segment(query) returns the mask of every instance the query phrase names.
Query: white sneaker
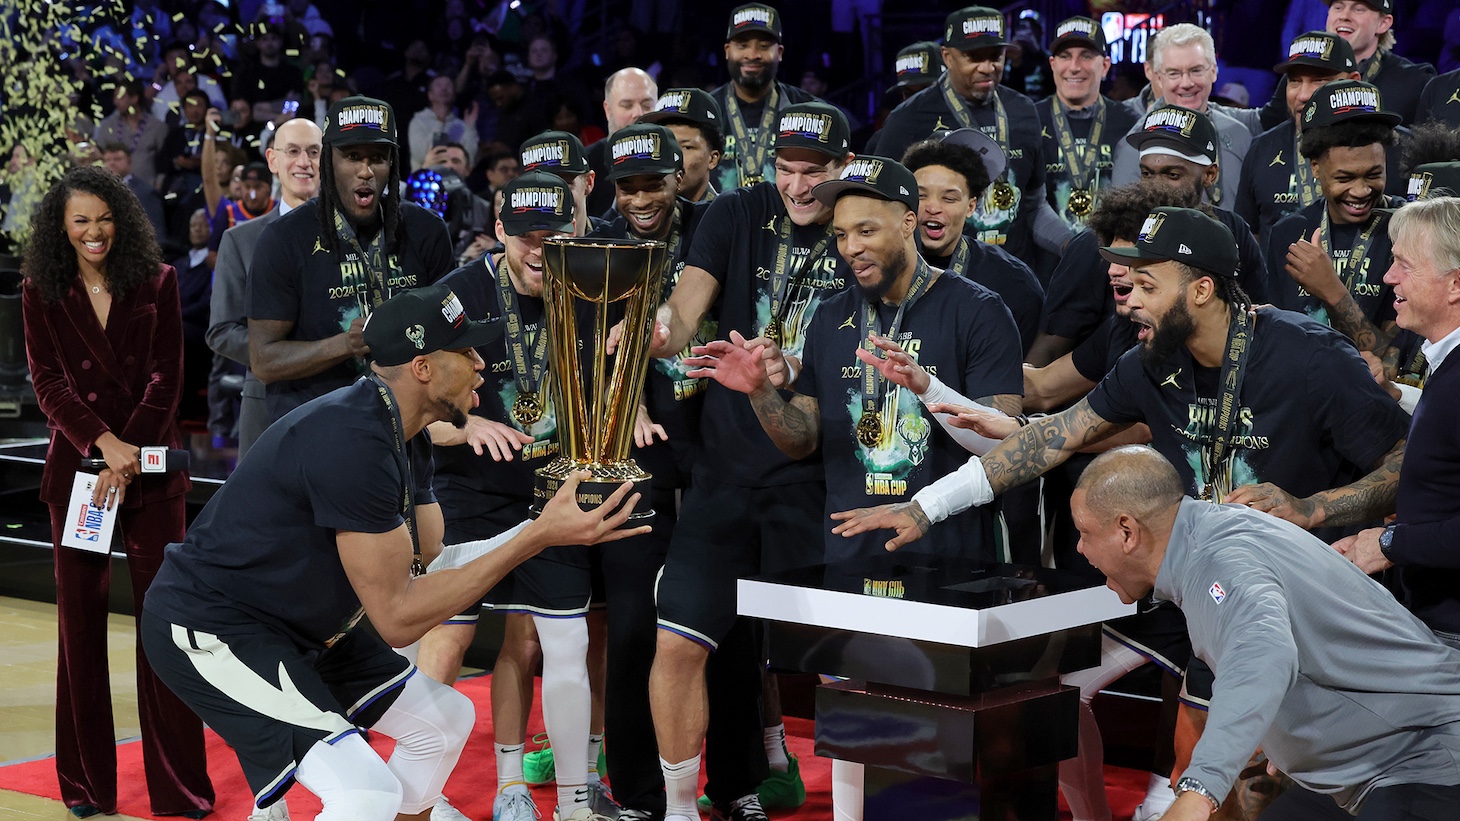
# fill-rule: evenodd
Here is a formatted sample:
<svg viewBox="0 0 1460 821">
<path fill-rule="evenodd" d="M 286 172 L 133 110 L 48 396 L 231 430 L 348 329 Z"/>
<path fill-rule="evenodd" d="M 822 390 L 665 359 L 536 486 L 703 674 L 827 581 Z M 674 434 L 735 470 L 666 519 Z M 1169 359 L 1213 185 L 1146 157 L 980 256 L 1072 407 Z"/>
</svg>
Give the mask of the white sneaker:
<svg viewBox="0 0 1460 821">
<path fill-rule="evenodd" d="M 566 816 L 560 816 L 560 813 L 555 808 L 554 817 L 558 821 L 613 821 L 613 818 L 596 812 L 590 807 L 580 807 L 570 815 Z"/>
<path fill-rule="evenodd" d="M 471 819 L 451 805 L 443 796 L 432 809 L 431 816 L 431 821 L 471 821 Z"/>
<path fill-rule="evenodd" d="M 1170 786 L 1168 777 L 1152 773 L 1149 780 L 1147 793 L 1143 801 L 1133 812 L 1132 821 L 1158 821 L 1175 800 L 1176 795 Z"/>
<path fill-rule="evenodd" d="M 255 808 L 248 817 L 246 821 L 291 821 L 286 801 L 281 799 L 267 808 Z"/>
<path fill-rule="evenodd" d="M 541 816 L 529 793 L 513 791 L 499 794 L 494 800 L 492 821 L 534 821 Z"/>
</svg>

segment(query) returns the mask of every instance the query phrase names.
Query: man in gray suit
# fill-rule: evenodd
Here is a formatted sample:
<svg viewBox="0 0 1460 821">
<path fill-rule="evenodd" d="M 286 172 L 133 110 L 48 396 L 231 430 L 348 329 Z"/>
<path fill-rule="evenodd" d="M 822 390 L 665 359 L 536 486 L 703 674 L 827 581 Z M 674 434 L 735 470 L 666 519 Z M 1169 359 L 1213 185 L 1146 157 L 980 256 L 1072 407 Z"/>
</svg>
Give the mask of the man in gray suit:
<svg viewBox="0 0 1460 821">
<path fill-rule="evenodd" d="M 216 262 L 207 342 L 214 352 L 245 366 L 249 366 L 247 330 L 247 276 L 257 241 L 269 223 L 318 194 L 322 131 L 309 119 L 295 118 L 279 127 L 266 153 L 269 168 L 278 180 L 282 195 L 276 207 L 266 214 L 229 228 L 223 235 Z M 239 423 L 239 458 L 243 456 L 266 427 L 268 420 L 264 405 L 265 389 L 250 370 L 245 377 Z"/>
</svg>

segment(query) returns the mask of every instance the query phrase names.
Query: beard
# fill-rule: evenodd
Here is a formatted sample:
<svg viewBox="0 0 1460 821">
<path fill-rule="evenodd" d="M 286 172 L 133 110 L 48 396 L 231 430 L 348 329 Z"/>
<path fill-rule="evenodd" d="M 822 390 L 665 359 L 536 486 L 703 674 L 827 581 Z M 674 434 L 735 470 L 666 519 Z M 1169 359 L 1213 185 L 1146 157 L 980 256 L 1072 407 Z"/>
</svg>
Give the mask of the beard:
<svg viewBox="0 0 1460 821">
<path fill-rule="evenodd" d="M 457 429 L 464 429 L 468 423 L 468 414 L 445 399 L 434 399 L 433 403 L 436 410 L 436 415 L 440 420 L 449 422 Z"/>
<path fill-rule="evenodd" d="M 779 61 L 763 63 L 763 69 L 757 76 L 747 77 L 741 69 L 741 64 L 737 62 L 731 66 L 732 76 L 734 83 L 752 92 L 758 92 L 769 86 L 776 78 Z"/>
<path fill-rule="evenodd" d="M 900 248 L 888 257 L 886 265 L 879 267 L 880 275 L 878 280 L 870 286 L 859 286 L 865 299 L 869 302 L 879 302 L 895 282 L 900 272 L 907 268 L 908 257 L 905 249 Z"/>
<path fill-rule="evenodd" d="M 1196 329 L 1184 296 L 1180 301 L 1174 304 L 1150 338 L 1140 349 L 1140 355 L 1143 362 L 1149 365 L 1160 365 L 1171 359 L 1178 351 L 1182 349 Z"/>
</svg>

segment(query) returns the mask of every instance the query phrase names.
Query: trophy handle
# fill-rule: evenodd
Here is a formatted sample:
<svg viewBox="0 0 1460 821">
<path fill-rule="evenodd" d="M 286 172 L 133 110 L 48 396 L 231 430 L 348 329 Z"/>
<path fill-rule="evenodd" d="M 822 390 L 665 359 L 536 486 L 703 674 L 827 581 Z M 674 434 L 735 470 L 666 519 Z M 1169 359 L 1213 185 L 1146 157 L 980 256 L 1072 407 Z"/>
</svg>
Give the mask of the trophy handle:
<svg viewBox="0 0 1460 821">
<path fill-rule="evenodd" d="M 653 319 L 661 291 L 667 253 L 663 247 L 653 250 L 648 267 L 649 273 L 642 285 L 627 297 L 627 308 L 611 381 L 607 388 L 611 409 L 603 429 L 612 438 L 608 441 L 598 440 L 604 462 L 621 462 L 629 457 L 636 417 L 649 365 L 648 348 L 651 341 Z M 599 305 L 600 320 L 606 324 L 608 304 Z"/>
</svg>

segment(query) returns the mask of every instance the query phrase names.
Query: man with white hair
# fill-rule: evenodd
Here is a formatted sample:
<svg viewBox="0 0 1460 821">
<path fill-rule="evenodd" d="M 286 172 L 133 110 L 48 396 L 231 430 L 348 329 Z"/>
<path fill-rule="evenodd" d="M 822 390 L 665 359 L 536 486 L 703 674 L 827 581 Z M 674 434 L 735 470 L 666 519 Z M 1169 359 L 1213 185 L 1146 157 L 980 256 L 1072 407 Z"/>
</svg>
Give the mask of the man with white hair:
<svg viewBox="0 0 1460 821">
<path fill-rule="evenodd" d="M 1398 565 L 1404 603 L 1444 643 L 1460 649 L 1460 574 L 1453 557 L 1460 527 L 1460 455 L 1453 416 L 1460 389 L 1453 352 L 1460 343 L 1460 197 L 1437 197 L 1410 203 L 1397 211 L 1390 223 L 1394 262 L 1383 279 L 1394 288 L 1398 325 L 1425 338 L 1422 349 L 1429 367 L 1422 394 L 1414 410 L 1409 437 L 1415 444 L 1400 472 L 1396 522 L 1386 527 L 1367 529 L 1334 545 L 1367 573 Z"/>
<path fill-rule="evenodd" d="M 658 87 L 654 78 L 641 68 L 627 67 L 611 74 L 605 82 L 603 106 L 607 124 L 607 132 L 604 138 L 586 147 L 585 152 L 590 168 L 598 179 L 605 179 L 610 169 L 608 150 L 612 136 L 621 129 L 637 121 L 639 117 L 654 110 L 658 96 Z M 588 192 L 586 213 L 590 216 L 602 216 L 613 207 L 615 199 L 615 186 L 601 185 Z"/>
<path fill-rule="evenodd" d="M 1329 7 L 1325 29 L 1350 42 L 1357 59 L 1361 79 L 1378 87 L 1390 109 L 1401 115 L 1403 125 L 1414 124 L 1421 109 L 1421 95 L 1426 85 L 1437 73 L 1429 63 L 1416 64 L 1393 52 L 1396 42 L 1394 31 L 1394 0 L 1323 0 Z M 1276 126 L 1288 116 L 1285 78 L 1277 87 L 1272 98 L 1260 112 L 1264 129 Z"/>
<path fill-rule="evenodd" d="M 1206 113 L 1217 130 L 1219 176 L 1207 193 L 1211 203 L 1229 209 L 1234 199 L 1243 163 L 1254 136 L 1262 130 L 1256 110 L 1229 108 L 1210 101 L 1217 74 L 1217 61 L 1214 42 L 1210 34 L 1199 26 L 1183 23 L 1161 30 L 1151 42 L 1145 72 L 1150 85 L 1148 92 L 1125 103 L 1142 115 L 1162 102 Z M 1139 152 L 1128 145 L 1116 143 L 1112 181 L 1118 186 L 1134 182 L 1140 177 Z M 1143 126 L 1139 122 L 1132 129 L 1132 134 Z"/>
</svg>

